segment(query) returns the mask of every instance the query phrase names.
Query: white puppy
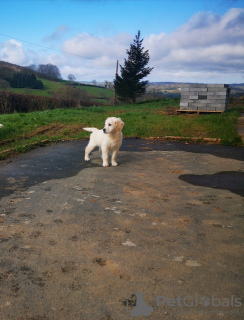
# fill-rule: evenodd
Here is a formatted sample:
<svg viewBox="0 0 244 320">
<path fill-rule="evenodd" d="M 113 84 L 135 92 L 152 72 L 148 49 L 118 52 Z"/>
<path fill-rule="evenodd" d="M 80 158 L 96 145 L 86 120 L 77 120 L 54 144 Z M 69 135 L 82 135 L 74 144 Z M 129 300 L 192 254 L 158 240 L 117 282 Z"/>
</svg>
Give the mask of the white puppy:
<svg viewBox="0 0 244 320">
<path fill-rule="evenodd" d="M 125 123 L 120 118 L 112 117 L 106 119 L 104 128 L 100 130 L 96 128 L 83 128 L 83 129 L 92 133 L 90 136 L 90 140 L 85 150 L 85 161 L 90 161 L 89 155 L 92 150 L 96 147 L 98 147 L 102 155 L 103 162 L 103 166 L 106 167 L 110 165 L 108 160 L 109 156 L 109 152 L 112 152 L 111 162 L 112 166 L 117 166 L 116 157 L 120 147 L 122 143 L 123 136 L 121 131 Z"/>
</svg>

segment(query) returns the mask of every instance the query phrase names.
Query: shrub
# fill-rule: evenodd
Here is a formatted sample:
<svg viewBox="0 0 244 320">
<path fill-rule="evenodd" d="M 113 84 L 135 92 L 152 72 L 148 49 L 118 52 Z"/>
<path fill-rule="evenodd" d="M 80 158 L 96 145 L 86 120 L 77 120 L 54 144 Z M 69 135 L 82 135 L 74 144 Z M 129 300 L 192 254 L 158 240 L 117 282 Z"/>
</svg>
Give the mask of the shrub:
<svg viewBox="0 0 244 320">
<path fill-rule="evenodd" d="M 18 113 L 24 113 L 43 110 L 61 108 L 68 108 L 77 107 L 77 101 L 73 99 L 67 99 L 53 98 L 36 96 L 32 95 L 18 94 L 5 91 L 0 91 L 0 114 L 9 114 L 17 112 Z"/>
</svg>

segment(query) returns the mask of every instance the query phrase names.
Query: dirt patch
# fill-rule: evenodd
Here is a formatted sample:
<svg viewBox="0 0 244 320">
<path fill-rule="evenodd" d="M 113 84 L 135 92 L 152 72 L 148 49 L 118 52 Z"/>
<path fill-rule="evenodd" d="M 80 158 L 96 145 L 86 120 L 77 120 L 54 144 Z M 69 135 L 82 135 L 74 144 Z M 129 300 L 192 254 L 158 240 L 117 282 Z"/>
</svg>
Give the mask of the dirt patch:
<svg viewBox="0 0 244 320">
<path fill-rule="evenodd" d="M 119 111 L 114 111 L 109 113 L 110 115 L 123 114 L 127 112 L 128 111 L 123 110 L 125 111 L 121 110 L 117 110 Z"/>
<path fill-rule="evenodd" d="M 57 136 L 58 134 L 62 134 L 70 135 L 79 133 L 85 125 L 79 123 L 77 124 L 68 124 L 57 123 L 53 124 L 45 126 L 38 128 L 30 133 L 31 134 L 27 135 L 27 138 L 29 138 L 33 137 L 37 135 L 42 135 L 44 134 L 49 136 L 50 137 Z"/>
<path fill-rule="evenodd" d="M 166 106 L 168 107 L 164 107 L 163 110 L 158 110 L 160 111 L 153 112 L 154 114 L 169 115 L 177 115 L 177 112 L 175 107 L 173 106 Z"/>
<path fill-rule="evenodd" d="M 4 145 L 13 142 L 24 139 L 28 139 L 36 136 L 47 135 L 50 137 L 58 136 L 56 135 L 61 134 L 71 135 L 79 133 L 85 125 L 83 124 L 71 124 L 54 123 L 56 124 L 52 124 L 40 127 L 32 131 L 24 137 L 23 136 L 19 136 L 13 139 L 11 139 L 5 140 L 0 142 L 0 145 Z"/>
<path fill-rule="evenodd" d="M 65 128 L 66 125 L 60 123 L 57 123 L 53 124 L 40 127 L 33 131 L 28 134 L 27 137 L 28 138 L 38 135 L 48 134 L 52 134 L 52 136 L 55 132 L 55 134 Z"/>
</svg>

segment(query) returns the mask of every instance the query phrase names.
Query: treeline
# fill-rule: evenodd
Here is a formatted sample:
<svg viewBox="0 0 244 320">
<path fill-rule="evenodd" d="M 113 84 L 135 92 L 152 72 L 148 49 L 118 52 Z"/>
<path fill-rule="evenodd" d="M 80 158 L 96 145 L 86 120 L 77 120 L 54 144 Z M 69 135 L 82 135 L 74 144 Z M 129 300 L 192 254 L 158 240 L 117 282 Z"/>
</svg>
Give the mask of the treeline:
<svg viewBox="0 0 244 320">
<path fill-rule="evenodd" d="M 45 78 L 52 80 L 57 80 L 55 81 L 62 79 L 62 77 L 60 71 L 58 67 L 49 63 L 49 64 L 44 65 L 44 64 L 35 65 L 33 64 L 26 67 L 28 69 L 37 72 L 37 73 L 42 75 L 42 77 L 45 76 Z"/>
<path fill-rule="evenodd" d="M 5 89 L 10 87 L 15 88 L 24 88 L 39 89 L 43 89 L 44 87 L 43 83 L 41 80 L 37 80 L 36 75 L 33 73 L 22 71 L 24 72 L 10 72 L 12 73 L 3 72 L 0 76 L 0 89 Z"/>
<path fill-rule="evenodd" d="M 24 73 L 19 73 L 21 72 L 14 74 L 12 79 L 9 80 L 11 87 L 16 88 L 27 88 L 38 89 L 42 89 L 44 88 L 43 83 L 41 80 L 37 80 L 36 76 L 33 74 L 29 75 Z"/>
<path fill-rule="evenodd" d="M 63 99 L 55 98 L 43 97 L 32 95 L 19 94 L 13 93 L 6 91 L 0 91 L 0 114 L 23 113 L 31 112 L 36 111 L 41 111 L 50 109 L 50 110 L 58 108 L 70 108 L 79 106 L 77 100 L 69 99 Z"/>
<path fill-rule="evenodd" d="M 4 62 L 0 61 L 0 89 L 5 89 L 9 87 L 18 88 L 26 88 L 39 89 L 43 89 L 43 84 L 41 80 L 37 80 L 37 77 L 54 81 L 63 81 L 58 67 L 49 63 L 50 64 L 31 65 L 27 67 L 22 67 Z"/>
</svg>

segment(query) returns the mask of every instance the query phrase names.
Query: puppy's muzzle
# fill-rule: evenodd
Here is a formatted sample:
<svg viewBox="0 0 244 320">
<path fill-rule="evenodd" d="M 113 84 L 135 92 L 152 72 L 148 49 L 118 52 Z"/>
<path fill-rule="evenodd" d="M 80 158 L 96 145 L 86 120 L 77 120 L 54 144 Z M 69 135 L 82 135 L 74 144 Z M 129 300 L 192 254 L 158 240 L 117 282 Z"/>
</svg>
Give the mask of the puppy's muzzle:
<svg viewBox="0 0 244 320">
<path fill-rule="evenodd" d="M 103 131 L 106 135 L 106 130 L 107 129 L 103 128 Z"/>
</svg>

